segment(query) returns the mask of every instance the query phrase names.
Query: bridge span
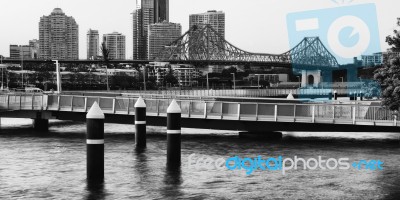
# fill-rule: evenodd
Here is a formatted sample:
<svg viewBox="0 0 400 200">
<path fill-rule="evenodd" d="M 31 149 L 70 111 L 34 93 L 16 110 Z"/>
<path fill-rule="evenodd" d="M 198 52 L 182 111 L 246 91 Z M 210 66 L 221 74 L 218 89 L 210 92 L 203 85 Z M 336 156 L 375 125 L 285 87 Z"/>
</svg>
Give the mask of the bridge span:
<svg viewBox="0 0 400 200">
<path fill-rule="evenodd" d="M 309 103 L 297 101 L 289 101 L 281 100 L 277 103 L 234 101 L 203 100 L 189 96 L 175 96 L 182 110 L 182 127 L 191 128 L 257 132 L 284 131 L 334 132 L 399 132 L 399 122 L 395 113 L 369 102 L 361 104 Z M 0 99 L 0 117 L 13 118 L 30 118 L 36 121 L 52 119 L 80 121 L 84 122 L 86 113 L 94 102 L 98 102 L 106 117 L 105 123 L 134 124 L 134 105 L 137 99 L 136 97 L 122 96 L 113 97 L 97 96 L 42 94 L 29 95 L 25 94 L 1 94 Z M 173 99 L 154 96 L 150 98 L 145 99 L 147 109 L 147 124 L 155 126 L 166 126 L 166 110 Z"/>
</svg>

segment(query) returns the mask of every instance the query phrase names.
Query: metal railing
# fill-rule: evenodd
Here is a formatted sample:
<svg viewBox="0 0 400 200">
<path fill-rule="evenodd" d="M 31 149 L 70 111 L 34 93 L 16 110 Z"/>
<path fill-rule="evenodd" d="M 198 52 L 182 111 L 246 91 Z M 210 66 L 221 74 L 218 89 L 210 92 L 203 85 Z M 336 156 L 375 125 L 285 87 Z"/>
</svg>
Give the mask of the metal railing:
<svg viewBox="0 0 400 200">
<path fill-rule="evenodd" d="M 374 106 L 357 104 L 342 104 L 274 103 L 260 103 L 230 102 L 178 99 L 177 102 L 181 107 L 182 113 L 182 117 L 193 118 L 232 120 L 263 121 L 317 123 L 352 124 L 394 126 L 398 126 L 397 113 L 378 106 Z M 101 108 L 105 114 L 114 114 L 133 115 L 136 98 L 122 97 L 97 97 L 85 96 L 63 95 L 20 95 L 0 95 L 0 109 L 9 110 L 41 110 L 56 111 L 87 112 L 96 100 Z M 166 116 L 166 111 L 172 100 L 173 99 L 145 99 L 147 107 L 147 115 L 152 116 Z"/>
<path fill-rule="evenodd" d="M 345 88 L 329 89 L 311 89 L 303 88 L 293 89 L 273 88 L 268 89 L 240 89 L 232 90 L 234 89 L 202 90 L 163 90 L 133 91 L 129 91 L 124 94 L 158 95 L 175 96 L 204 96 L 212 97 L 219 96 L 242 97 L 273 97 L 286 96 L 291 93 L 294 95 L 310 95 L 321 96 L 328 95 L 336 90 L 338 95 L 352 95 L 360 93 L 360 89 Z"/>
</svg>

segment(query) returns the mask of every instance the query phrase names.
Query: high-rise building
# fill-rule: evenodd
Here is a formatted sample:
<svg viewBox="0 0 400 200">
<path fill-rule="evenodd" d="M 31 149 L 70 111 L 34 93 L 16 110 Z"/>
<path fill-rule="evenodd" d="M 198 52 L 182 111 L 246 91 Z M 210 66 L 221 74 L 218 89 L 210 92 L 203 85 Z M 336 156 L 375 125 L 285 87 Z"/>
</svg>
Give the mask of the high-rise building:
<svg viewBox="0 0 400 200">
<path fill-rule="evenodd" d="M 103 42 L 104 42 L 106 47 L 109 51 L 109 59 L 125 60 L 125 36 L 120 33 L 114 32 L 112 33 L 103 35 Z"/>
<path fill-rule="evenodd" d="M 73 17 L 67 16 L 65 14 L 60 8 L 55 8 L 49 16 L 44 16 L 40 18 L 39 27 L 39 58 L 48 59 L 79 59 L 79 44 L 78 25 Z"/>
<path fill-rule="evenodd" d="M 148 58 L 148 50 L 147 46 L 148 38 L 148 29 L 150 24 L 158 23 L 169 20 L 169 0 L 137 0 L 137 6 L 132 14 L 133 20 L 133 59 L 140 60 L 144 60 Z"/>
<path fill-rule="evenodd" d="M 154 0 L 154 23 L 157 23 L 165 21 L 169 22 L 169 0 Z"/>
<path fill-rule="evenodd" d="M 32 59 L 32 48 L 28 45 L 10 45 L 10 59 Z"/>
<path fill-rule="evenodd" d="M 174 23 L 170 23 L 166 21 L 163 21 L 165 22 L 152 24 L 149 26 L 148 35 L 148 45 L 147 43 L 148 50 L 148 59 L 150 60 L 155 59 L 160 51 L 164 46 L 169 44 L 181 36 L 182 32 L 182 29 L 180 24 Z"/>
<path fill-rule="evenodd" d="M 87 58 L 88 60 L 92 60 L 97 59 L 97 57 L 99 54 L 99 34 L 98 30 L 93 30 L 89 29 L 87 33 Z"/>
<path fill-rule="evenodd" d="M 35 59 L 39 58 L 39 40 L 35 39 L 31 39 L 33 40 L 29 40 L 29 45 L 31 48 L 31 56 L 34 60 Z"/>
<path fill-rule="evenodd" d="M 208 24 L 220 35 L 225 39 L 225 13 L 221 11 L 218 11 L 212 10 L 205 13 L 195 14 L 191 14 L 189 17 L 189 26 L 191 27 L 194 25 L 198 25 L 196 26 L 202 27 L 206 24 Z"/>
</svg>

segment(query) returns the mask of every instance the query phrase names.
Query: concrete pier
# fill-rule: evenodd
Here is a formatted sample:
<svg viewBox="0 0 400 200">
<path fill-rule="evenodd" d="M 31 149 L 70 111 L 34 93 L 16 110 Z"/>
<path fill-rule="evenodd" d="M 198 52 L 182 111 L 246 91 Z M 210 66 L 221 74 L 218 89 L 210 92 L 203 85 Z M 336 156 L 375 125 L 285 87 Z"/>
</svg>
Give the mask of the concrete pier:
<svg viewBox="0 0 400 200">
<path fill-rule="evenodd" d="M 49 120 L 47 119 L 42 119 L 41 113 L 39 112 L 38 112 L 35 119 L 31 119 L 34 121 L 32 123 L 34 130 L 39 131 L 48 131 L 49 125 Z"/>
</svg>

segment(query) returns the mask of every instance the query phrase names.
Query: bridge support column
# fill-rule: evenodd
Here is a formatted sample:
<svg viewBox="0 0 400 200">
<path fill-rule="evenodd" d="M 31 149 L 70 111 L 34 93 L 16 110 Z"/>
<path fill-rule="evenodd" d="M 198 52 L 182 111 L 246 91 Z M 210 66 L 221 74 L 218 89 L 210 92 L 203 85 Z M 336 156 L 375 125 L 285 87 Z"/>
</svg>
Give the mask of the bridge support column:
<svg viewBox="0 0 400 200">
<path fill-rule="evenodd" d="M 33 119 L 33 126 L 34 130 L 39 131 L 48 131 L 49 125 L 49 120 L 47 119 L 42 119 L 42 113 L 39 112 L 35 115 L 37 115 L 35 119 Z"/>
<path fill-rule="evenodd" d="M 142 97 L 139 97 L 139 98 L 135 104 L 135 143 L 136 149 L 144 149 L 146 146 L 146 105 Z"/>
<path fill-rule="evenodd" d="M 283 136 L 284 135 L 280 132 L 239 132 L 239 138 L 248 139 L 255 139 L 270 140 L 274 141 L 275 140 L 281 140 Z"/>
<path fill-rule="evenodd" d="M 305 88 L 306 87 L 318 87 L 322 81 L 321 74 L 321 70 L 302 70 L 302 78 L 301 87 Z"/>
<path fill-rule="evenodd" d="M 174 99 L 167 110 L 167 168 L 172 169 L 176 169 L 180 167 L 181 163 L 181 111 L 180 107 Z"/>
</svg>

